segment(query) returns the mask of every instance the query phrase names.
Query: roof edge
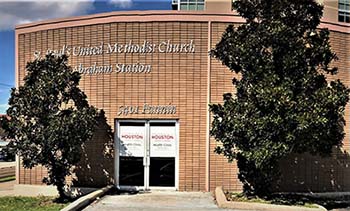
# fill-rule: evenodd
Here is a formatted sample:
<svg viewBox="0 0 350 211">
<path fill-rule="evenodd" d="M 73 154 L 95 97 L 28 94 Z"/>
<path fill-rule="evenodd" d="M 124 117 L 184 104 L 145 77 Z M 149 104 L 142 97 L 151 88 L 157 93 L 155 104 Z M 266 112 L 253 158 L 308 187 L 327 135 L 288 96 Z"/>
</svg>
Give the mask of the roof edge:
<svg viewBox="0 0 350 211">
<path fill-rule="evenodd" d="M 166 21 L 182 21 L 205 22 L 219 22 L 242 23 L 245 21 L 244 19 L 234 12 L 230 13 L 216 13 L 204 11 L 187 11 L 165 10 L 148 10 L 144 11 L 117 11 L 87 15 L 64 18 L 53 19 L 34 22 L 25 24 L 17 25 L 15 31 L 19 34 L 42 30 L 86 25 L 99 23 L 118 22 L 140 22 L 159 21 L 157 22 Z M 350 34 L 350 23 L 346 23 L 336 22 L 326 17 L 322 17 L 319 28 L 327 28 L 332 31 L 336 31 Z"/>
<path fill-rule="evenodd" d="M 76 16 L 64 18 L 59 18 L 47 20 L 38 21 L 30 23 L 16 25 L 15 30 L 33 27 L 41 25 L 53 24 L 57 23 L 68 22 L 72 22 L 84 20 L 104 18 L 123 16 L 137 17 L 144 16 L 157 16 L 161 15 L 168 16 L 180 16 L 184 15 L 191 16 L 201 16 L 205 17 L 205 16 L 228 17 L 233 16 L 237 17 L 239 16 L 233 13 L 215 13 L 203 11 L 188 11 L 166 10 L 150 10 L 142 11 L 137 10 L 133 11 L 116 11 L 104 13 L 93 14 L 80 16 Z"/>
</svg>

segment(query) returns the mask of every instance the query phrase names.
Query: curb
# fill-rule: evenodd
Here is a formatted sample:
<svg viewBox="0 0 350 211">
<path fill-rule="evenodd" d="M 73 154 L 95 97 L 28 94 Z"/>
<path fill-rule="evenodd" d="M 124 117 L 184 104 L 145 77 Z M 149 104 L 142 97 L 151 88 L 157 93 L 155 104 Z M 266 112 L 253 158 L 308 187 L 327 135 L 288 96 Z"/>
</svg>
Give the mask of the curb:
<svg viewBox="0 0 350 211">
<path fill-rule="evenodd" d="M 235 202 L 227 201 L 226 197 L 223 191 L 222 187 L 216 187 L 215 192 L 215 196 L 217 203 L 220 208 L 224 208 L 242 210 L 246 210 L 267 211 L 326 211 L 328 210 L 319 205 L 315 205 L 319 207 L 317 208 L 307 208 L 295 206 L 279 205 L 270 204 L 266 204 L 250 202 Z"/>
<path fill-rule="evenodd" d="M 60 210 L 61 211 L 73 211 L 80 210 L 85 207 L 87 206 L 97 198 L 102 196 L 107 192 L 111 190 L 111 189 L 115 186 L 111 185 L 95 191 L 91 193 L 81 197 L 70 204 L 66 207 Z"/>
</svg>

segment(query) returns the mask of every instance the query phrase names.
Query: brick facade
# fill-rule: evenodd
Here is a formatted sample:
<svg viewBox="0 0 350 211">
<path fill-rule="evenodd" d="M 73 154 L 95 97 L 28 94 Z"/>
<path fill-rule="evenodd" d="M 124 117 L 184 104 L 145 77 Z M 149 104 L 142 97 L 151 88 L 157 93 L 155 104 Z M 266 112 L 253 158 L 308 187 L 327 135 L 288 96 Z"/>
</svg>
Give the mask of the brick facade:
<svg viewBox="0 0 350 211">
<path fill-rule="evenodd" d="M 208 131 L 210 119 L 208 104 L 222 102 L 222 93 L 234 91 L 231 82 L 233 74 L 217 60 L 209 58 L 208 52 L 219 40 L 228 23 L 240 24 L 242 19 L 231 14 L 219 15 L 171 11 L 162 13 L 139 12 L 135 13 L 113 13 L 29 24 L 20 26 L 16 28 L 17 81 L 20 86 L 25 73 L 25 66 L 27 62 L 34 59 L 33 52 L 38 51 L 44 52 L 48 49 L 60 49 L 64 46 L 97 46 L 109 43 L 125 44 L 131 40 L 136 44 L 142 44 L 145 40 L 151 43 L 158 43 L 169 40 L 173 43 L 189 43 L 192 39 L 195 46 L 195 53 L 167 53 L 155 52 L 151 54 L 130 53 L 108 54 L 89 56 L 71 56 L 69 62 L 72 67 L 82 65 L 87 66 L 96 65 L 113 65 L 119 63 L 143 63 L 152 65 L 152 71 L 148 73 L 123 73 L 83 74 L 80 85 L 88 97 L 90 104 L 105 111 L 107 119 L 101 123 L 93 139 L 86 144 L 86 155 L 70 180 L 74 180 L 75 185 L 98 187 L 114 182 L 114 163 L 113 138 L 105 132 L 109 129 L 114 130 L 116 119 L 175 119 L 179 121 L 179 191 L 212 191 L 217 185 L 232 190 L 241 190 L 241 185 L 237 177 L 237 167 L 235 163 L 227 163 L 226 159 L 212 152 L 217 144 L 211 137 L 208 144 Z M 338 150 L 331 159 L 323 159 L 307 156 L 300 158 L 292 157 L 283 163 L 294 170 L 292 176 L 284 176 L 279 189 L 287 186 L 299 191 L 315 190 L 320 191 L 350 191 L 350 184 L 345 177 L 350 176 L 348 155 Z M 349 76 L 350 58 L 347 51 L 350 35 L 347 33 L 332 31 L 331 38 L 333 49 L 337 52 L 339 60 L 336 64 L 341 68 L 338 77 L 350 86 Z M 145 103 L 152 105 L 176 105 L 176 114 L 140 114 L 118 115 L 119 106 L 140 106 Z M 18 168 L 18 184 L 40 184 L 47 171 L 41 167 L 30 169 Z M 349 148 L 348 134 L 344 141 L 344 149 Z M 347 106 L 346 119 L 349 120 L 349 110 Z M 346 125 L 346 131 L 349 135 L 350 126 Z"/>
</svg>

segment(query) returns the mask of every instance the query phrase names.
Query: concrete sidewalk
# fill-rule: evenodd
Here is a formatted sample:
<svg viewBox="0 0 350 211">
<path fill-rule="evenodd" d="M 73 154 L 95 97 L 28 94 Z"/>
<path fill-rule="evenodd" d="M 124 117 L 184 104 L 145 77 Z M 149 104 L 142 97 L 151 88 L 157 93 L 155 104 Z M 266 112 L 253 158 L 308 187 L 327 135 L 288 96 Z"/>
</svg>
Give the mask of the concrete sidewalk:
<svg viewBox="0 0 350 211">
<path fill-rule="evenodd" d="M 7 167 L 12 167 L 13 165 L 13 168 L 16 164 L 16 162 L 15 161 L 11 162 L 0 161 L 0 168 Z"/>
<path fill-rule="evenodd" d="M 14 186 L 16 182 L 14 179 L 13 181 L 3 182 L 0 183 L 0 197 L 7 196 L 13 196 L 14 194 Z"/>
<path fill-rule="evenodd" d="M 84 209 L 86 211 L 111 211 L 115 210 L 130 211 L 173 211 L 177 210 L 186 211 L 225 211 L 225 209 L 218 208 L 215 202 L 211 193 L 191 192 L 172 192 L 162 191 L 154 192 L 149 193 L 143 193 L 132 195 L 108 195 Z"/>
</svg>

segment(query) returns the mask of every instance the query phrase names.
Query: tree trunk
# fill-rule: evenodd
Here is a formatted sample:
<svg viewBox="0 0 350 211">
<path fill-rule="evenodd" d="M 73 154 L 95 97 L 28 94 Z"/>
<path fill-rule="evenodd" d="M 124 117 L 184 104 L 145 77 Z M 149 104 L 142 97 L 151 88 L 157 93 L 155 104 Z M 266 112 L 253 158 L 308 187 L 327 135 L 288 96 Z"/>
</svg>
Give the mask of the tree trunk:
<svg viewBox="0 0 350 211">
<path fill-rule="evenodd" d="M 57 180 L 56 184 L 55 184 L 57 188 L 58 194 L 59 192 L 59 197 L 57 201 L 59 202 L 63 202 L 67 200 L 69 197 L 65 194 L 64 187 L 65 186 L 64 182 L 60 181 L 62 180 Z"/>
</svg>

